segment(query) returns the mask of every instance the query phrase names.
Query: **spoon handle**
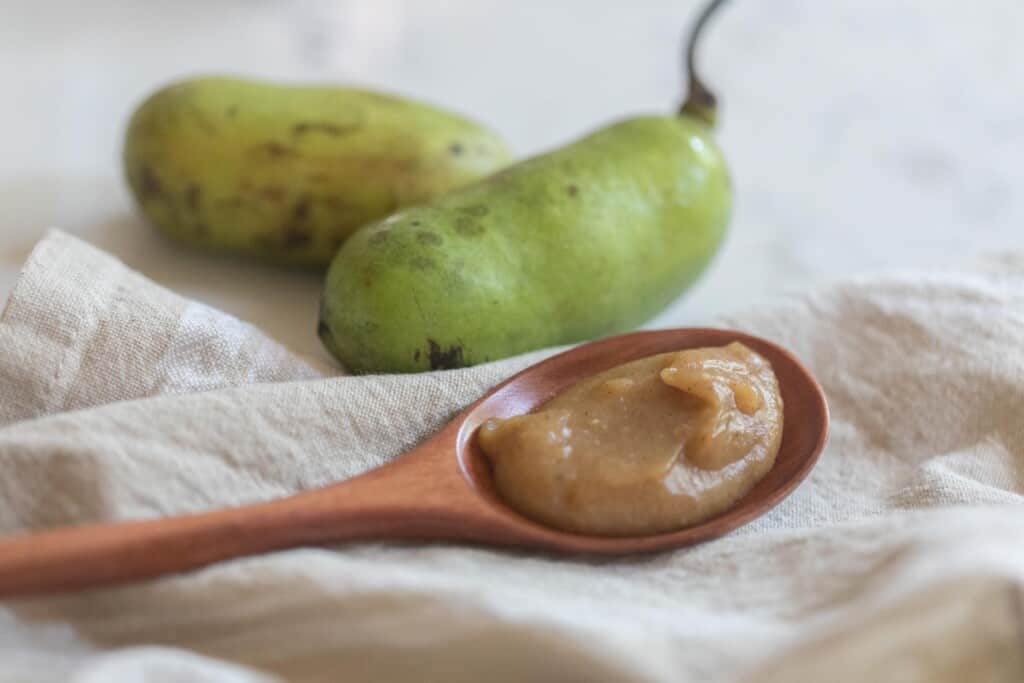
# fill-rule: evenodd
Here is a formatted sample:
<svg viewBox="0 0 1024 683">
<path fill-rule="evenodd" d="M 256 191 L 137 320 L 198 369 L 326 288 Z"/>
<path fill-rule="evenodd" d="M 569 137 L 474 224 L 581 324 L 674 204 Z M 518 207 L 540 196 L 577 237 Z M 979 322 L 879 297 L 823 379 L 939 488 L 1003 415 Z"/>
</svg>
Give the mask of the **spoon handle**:
<svg viewBox="0 0 1024 683">
<path fill-rule="evenodd" d="M 0 598 L 83 588 L 152 577 L 197 568 L 214 562 L 274 550 L 339 541 L 392 537 L 431 538 L 448 537 L 446 521 L 472 507 L 472 496 L 455 468 L 442 468 L 443 460 L 435 457 L 440 449 L 429 443 L 387 465 L 341 483 L 270 502 L 203 513 L 153 520 L 89 525 L 14 536 L 0 540 Z"/>
</svg>

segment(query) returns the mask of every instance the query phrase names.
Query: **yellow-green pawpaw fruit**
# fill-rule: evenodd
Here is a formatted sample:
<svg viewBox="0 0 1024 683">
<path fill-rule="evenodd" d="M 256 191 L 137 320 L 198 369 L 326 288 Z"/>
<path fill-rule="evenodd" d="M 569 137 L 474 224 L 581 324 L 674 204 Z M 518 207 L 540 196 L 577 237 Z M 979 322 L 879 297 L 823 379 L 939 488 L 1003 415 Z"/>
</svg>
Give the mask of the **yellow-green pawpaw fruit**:
<svg viewBox="0 0 1024 683">
<path fill-rule="evenodd" d="M 188 80 L 165 87 L 147 98 L 132 115 L 124 141 L 123 158 L 128 184 L 143 214 L 165 234 L 192 246 L 255 256 L 284 264 L 326 265 L 341 244 L 361 225 L 472 182 L 507 164 L 510 155 L 498 136 L 466 118 L 418 102 L 364 90 L 337 87 L 281 85 L 240 79 L 211 77 Z"/>
</svg>

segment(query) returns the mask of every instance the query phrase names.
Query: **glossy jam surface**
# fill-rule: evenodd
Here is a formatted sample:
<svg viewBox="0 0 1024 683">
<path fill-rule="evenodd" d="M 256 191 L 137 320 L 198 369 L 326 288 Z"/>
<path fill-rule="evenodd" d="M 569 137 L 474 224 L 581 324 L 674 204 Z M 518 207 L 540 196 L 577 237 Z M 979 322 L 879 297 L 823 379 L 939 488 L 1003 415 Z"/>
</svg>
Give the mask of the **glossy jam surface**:
<svg viewBox="0 0 1024 683">
<path fill-rule="evenodd" d="M 732 506 L 772 468 L 782 438 L 783 406 L 776 378 L 768 361 L 738 342 L 722 347 L 690 349 L 642 358 L 581 380 L 528 415 L 488 420 L 478 431 L 479 444 L 491 463 L 497 488 L 507 503 L 525 515 L 554 528 L 582 534 L 615 536 L 642 535 L 673 531 L 708 518 Z"/>
</svg>

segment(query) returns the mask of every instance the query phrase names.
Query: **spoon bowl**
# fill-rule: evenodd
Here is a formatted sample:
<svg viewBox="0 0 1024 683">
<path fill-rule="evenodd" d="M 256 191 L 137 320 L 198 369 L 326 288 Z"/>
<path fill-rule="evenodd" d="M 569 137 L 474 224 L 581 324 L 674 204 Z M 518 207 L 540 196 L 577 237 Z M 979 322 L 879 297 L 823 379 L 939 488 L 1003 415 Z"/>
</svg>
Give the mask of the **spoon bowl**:
<svg viewBox="0 0 1024 683">
<path fill-rule="evenodd" d="M 827 439 L 829 415 L 823 391 L 808 370 L 787 351 L 765 339 L 726 329 L 684 328 L 631 333 L 584 344 L 540 362 L 499 384 L 422 444 L 385 465 L 348 480 L 267 503 L 157 520 L 91 525 L 23 535 L 0 541 L 0 597 L 72 589 L 145 578 L 200 567 L 220 560 L 290 547 L 359 540 L 403 539 L 471 542 L 499 546 L 541 549 L 554 552 L 617 555 L 677 548 L 716 538 L 767 512 L 795 489 L 813 467 Z M 773 468 L 737 504 L 716 516 L 674 532 L 630 537 L 589 536 L 559 531 L 529 519 L 506 505 L 495 488 L 489 465 L 474 436 L 485 420 L 526 414 L 581 379 L 644 356 L 690 348 L 722 345 L 739 341 L 769 360 L 778 379 L 784 406 L 782 442 Z"/>
<path fill-rule="evenodd" d="M 613 555 L 682 547 L 720 536 L 769 511 L 797 487 L 813 467 L 827 439 L 829 415 L 824 393 L 808 370 L 786 350 L 764 339 L 735 331 L 709 328 L 681 328 L 624 334 L 577 347 L 530 367 L 497 386 L 453 421 L 460 424 L 455 448 L 464 477 L 480 499 L 517 528 L 519 544 L 559 551 Z M 689 348 L 724 345 L 738 340 L 768 360 L 777 376 L 785 409 L 782 440 L 773 468 L 734 506 L 713 517 L 673 532 L 633 537 L 588 536 L 564 532 L 539 524 L 506 506 L 492 479 L 490 464 L 475 439 L 476 430 L 490 418 L 506 418 L 531 412 L 581 379 L 642 357 Z"/>
</svg>

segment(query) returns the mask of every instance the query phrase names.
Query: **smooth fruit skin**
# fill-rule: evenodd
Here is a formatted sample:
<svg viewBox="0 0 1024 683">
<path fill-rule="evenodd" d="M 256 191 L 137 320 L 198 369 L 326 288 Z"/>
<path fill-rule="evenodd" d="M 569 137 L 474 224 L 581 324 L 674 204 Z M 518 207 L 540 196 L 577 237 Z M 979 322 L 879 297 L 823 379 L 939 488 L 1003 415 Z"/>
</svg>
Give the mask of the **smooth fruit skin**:
<svg viewBox="0 0 1024 683">
<path fill-rule="evenodd" d="M 253 255 L 272 262 L 326 266 L 345 239 L 363 224 L 486 176 L 509 161 L 509 154 L 499 137 L 466 119 L 420 103 L 367 91 L 325 86 L 287 86 L 240 79 L 211 77 L 184 81 L 161 89 L 142 103 L 130 119 L 122 152 L 127 181 L 143 214 L 168 236 L 197 247 Z"/>
<path fill-rule="evenodd" d="M 353 373 L 408 372 L 472 365 L 544 347 L 580 341 L 631 329 L 658 312 L 695 281 L 711 259 L 724 234 L 730 210 L 731 187 L 725 163 L 705 124 L 692 117 L 648 117 L 629 119 L 600 130 L 568 146 L 514 165 L 480 182 L 361 228 L 340 250 L 329 268 L 321 306 L 319 333 L 327 348 Z"/>
</svg>

